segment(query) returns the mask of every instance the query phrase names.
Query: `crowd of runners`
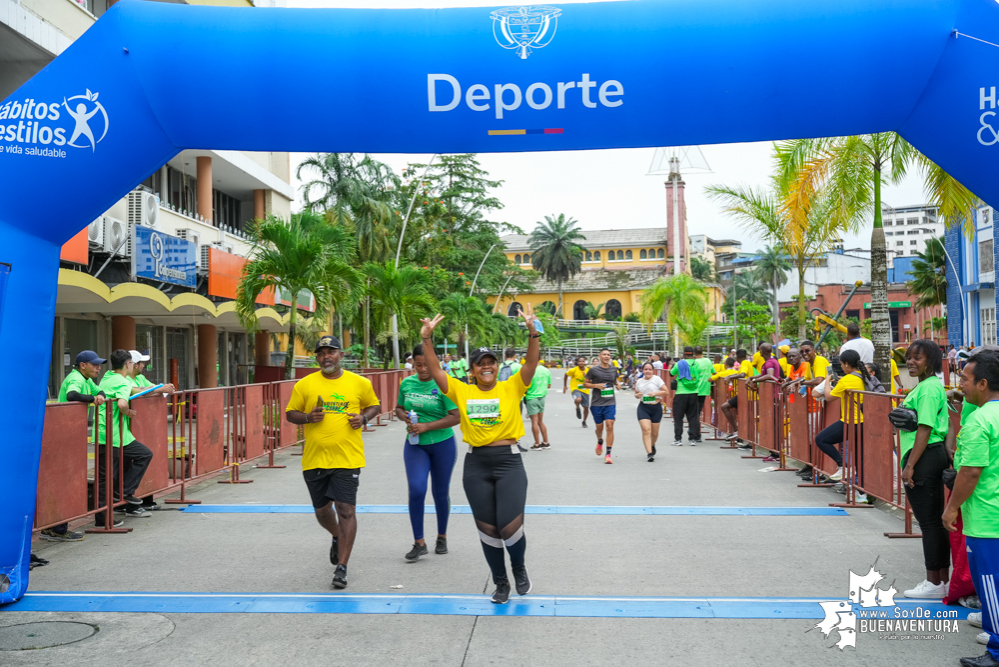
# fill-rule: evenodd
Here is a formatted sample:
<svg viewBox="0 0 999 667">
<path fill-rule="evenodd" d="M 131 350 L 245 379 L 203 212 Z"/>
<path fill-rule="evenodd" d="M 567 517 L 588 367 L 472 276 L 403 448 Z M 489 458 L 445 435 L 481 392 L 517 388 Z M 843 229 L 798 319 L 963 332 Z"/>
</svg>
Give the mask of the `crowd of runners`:
<svg viewBox="0 0 999 667">
<path fill-rule="evenodd" d="M 715 439 L 738 440 L 738 381 L 744 379 L 748 392 L 757 392 L 762 383 L 777 383 L 786 394 L 805 395 L 811 409 L 826 400 L 840 399 L 839 420 L 814 435 L 814 445 L 836 462 L 837 471 L 820 480 L 842 486 L 845 426 L 863 427 L 863 393 L 894 393 L 891 424 L 902 435 L 898 464 L 903 488 L 921 531 L 926 571 L 926 580 L 904 593 L 908 597 L 969 600 L 999 566 L 999 387 L 999 349 L 976 348 L 960 366 L 959 388 L 948 393 L 941 380 L 945 352 L 933 341 L 919 339 L 897 353 L 909 379 L 904 384 L 894 358 L 885 379 L 873 361 L 874 347 L 851 326 L 846 342 L 830 360 L 808 339 L 793 346 L 761 343 L 751 357 L 745 348 L 707 356 L 699 346 L 686 347 L 676 359 L 656 354 L 643 361 L 617 358 L 606 348 L 595 359 L 577 358 L 568 363 L 561 392 L 569 394 L 581 429 L 593 424 L 596 454 L 612 465 L 618 402 L 633 401 L 647 462 L 655 462 L 660 425 L 665 417 L 673 418 L 673 446 L 695 445 L 701 444 L 702 408 L 719 380 L 731 396 L 717 407 L 731 431 L 718 433 Z M 409 507 L 414 543 L 404 559 L 412 562 L 430 553 L 424 534 L 424 503 L 429 486 L 437 512 L 436 555 L 448 554 L 449 488 L 458 450 L 453 427 L 458 425 L 467 448 L 461 478 L 495 587 L 492 602 L 506 604 L 513 589 L 525 596 L 533 587 L 527 570 L 524 519 L 528 481 L 521 454 L 551 448 L 544 416 L 552 375 L 540 359 L 538 323 L 529 306 L 520 316 L 529 341 L 523 358 L 512 348 L 500 354 L 485 346 L 472 351 L 467 358 L 441 362 L 432 340 L 442 315 L 422 320 L 421 341 L 407 362 L 415 373 L 400 383 L 396 414 L 408 427 L 402 453 L 409 486 Z M 320 371 L 298 381 L 287 409 L 287 420 L 305 426 L 303 472 L 318 522 L 330 533 L 334 588 L 347 587 L 347 569 L 356 533 L 355 505 L 361 470 L 365 463 L 361 429 L 380 412 L 370 381 L 341 368 L 343 353 L 338 338 L 323 335 L 315 348 Z M 961 531 L 957 511 L 961 510 L 968 555 L 966 578 L 976 583 L 961 595 L 950 586 L 951 544 L 946 531 Z M 986 629 L 979 640 L 999 643 L 987 604 L 970 620 Z M 960 437 L 956 437 L 948 416 L 950 410 L 961 412 Z M 532 429 L 534 445 L 524 448 L 525 416 Z M 818 481 L 820 473 L 806 466 L 798 474 Z M 945 501 L 946 470 L 953 490 Z"/>
</svg>

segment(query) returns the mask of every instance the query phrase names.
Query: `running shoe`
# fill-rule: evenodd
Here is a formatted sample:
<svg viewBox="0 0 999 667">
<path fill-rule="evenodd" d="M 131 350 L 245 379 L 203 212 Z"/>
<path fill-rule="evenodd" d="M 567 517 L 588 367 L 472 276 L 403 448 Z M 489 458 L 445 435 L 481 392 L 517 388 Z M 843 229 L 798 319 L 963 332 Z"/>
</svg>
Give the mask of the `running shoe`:
<svg viewBox="0 0 999 667">
<path fill-rule="evenodd" d="M 776 457 L 772 455 L 767 456 L 762 459 L 765 462 L 772 462 L 779 461 L 779 457 Z"/>
<path fill-rule="evenodd" d="M 588 428 L 588 426 L 585 420 L 583 420 L 582 423 L 582 427 L 584 428 Z"/>
<path fill-rule="evenodd" d="M 654 453 L 648 453 L 647 456 L 647 462 L 654 462 L 655 458 L 655 457 Z"/>
<path fill-rule="evenodd" d="M 753 446 L 749 443 L 741 443 L 737 448 L 744 451 L 748 451 L 753 449 Z"/>
<path fill-rule="evenodd" d="M 613 461 L 610 454 L 609 454 L 605 456 L 605 464 L 613 464 Z"/>
<path fill-rule="evenodd" d="M 161 509 L 161 506 L 154 501 L 150 500 L 142 504 L 142 508 L 149 511 L 156 511 Z"/>
<path fill-rule="evenodd" d="M 842 473 L 843 475 L 842 467 L 839 467 L 833 474 L 828 476 L 828 479 L 839 482 L 842 478 Z"/>
<path fill-rule="evenodd" d="M 595 451 L 597 456 L 599 456 L 603 454 L 603 441 L 602 439 L 598 439 L 598 443 L 596 446 Z"/>
<path fill-rule="evenodd" d="M 855 495 L 855 503 L 860 504 L 872 504 L 868 497 L 866 493 L 858 492 Z"/>
<path fill-rule="evenodd" d="M 682 440 L 676 440 L 672 443 L 673 445 L 674 446 L 682 446 Z"/>
<path fill-rule="evenodd" d="M 133 495 L 127 495 L 123 498 L 128 504 L 133 505 L 141 505 L 143 504 L 142 500 L 138 498 Z"/>
<path fill-rule="evenodd" d="M 691 446 L 695 446 L 701 444 L 701 440 L 697 439 L 699 440 L 688 440 L 688 445 Z"/>
<path fill-rule="evenodd" d="M 577 419 L 582 419 L 582 414 L 581 409 L 579 405 L 577 405 L 575 409 L 575 411 Z"/>
<path fill-rule="evenodd" d="M 990 634 L 987 632 L 981 632 L 976 635 L 976 642 L 983 645 L 988 645 L 990 637 Z"/>
<path fill-rule="evenodd" d="M 332 586 L 339 589 L 344 589 L 347 585 L 347 578 L 346 580 L 347 569 L 345 565 L 339 564 L 336 568 L 332 582 Z"/>
<path fill-rule="evenodd" d="M 492 596 L 491 601 L 496 604 L 505 604 L 508 602 L 511 590 L 510 584 L 507 582 L 502 582 L 497 584 L 496 590 Z"/>
<path fill-rule="evenodd" d="M 651 453 L 654 457 L 656 455 L 657 451 L 656 447 L 654 444 L 651 449 Z"/>
<path fill-rule="evenodd" d="M 532 583 L 529 578 L 526 567 L 515 568 L 514 566 L 513 571 L 517 593 L 522 596 L 527 595 L 532 590 Z"/>
<path fill-rule="evenodd" d="M 536 451 L 541 450 L 545 447 L 540 443 L 535 443 L 537 444 L 531 446 L 530 449 L 532 451 Z"/>
<path fill-rule="evenodd" d="M 970 625 L 974 627 L 981 628 L 982 626 L 982 612 L 973 612 L 968 614 L 967 620 Z"/>
<path fill-rule="evenodd" d="M 60 533 L 51 528 L 41 531 L 40 538 L 44 540 L 58 542 L 72 542 L 84 540 L 85 536 L 83 533 L 71 531 L 67 529 L 65 532 Z"/>
<path fill-rule="evenodd" d="M 799 470 L 796 474 L 802 477 L 811 477 L 813 470 L 812 466 L 808 465 Z"/>
<path fill-rule="evenodd" d="M 545 443 L 541 443 L 541 447 L 546 450 L 550 449 L 551 447 L 550 443 L 544 442 Z"/>
<path fill-rule="evenodd" d="M 447 538 L 438 536 L 436 542 L 435 550 L 435 554 L 444 555 L 448 553 Z"/>
<path fill-rule="evenodd" d="M 151 515 L 150 513 L 142 508 L 141 505 L 126 505 L 123 510 L 123 512 L 126 516 L 137 517 L 146 517 Z"/>
<path fill-rule="evenodd" d="M 945 597 L 947 593 L 947 584 L 943 583 L 939 584 L 933 584 L 926 579 L 914 588 L 904 591 L 903 595 L 908 598 L 924 598 L 941 599 Z"/>
<path fill-rule="evenodd" d="M 429 554 L 428 548 L 425 543 L 422 545 L 414 542 L 413 548 L 405 555 L 405 559 L 410 562 L 414 562 L 419 559 L 420 556 Z"/>
<path fill-rule="evenodd" d="M 999 661 L 996 661 L 988 651 L 982 655 L 974 657 L 964 657 L 959 660 L 960 664 L 965 667 L 995 667 L 999 666 Z"/>
<path fill-rule="evenodd" d="M 338 548 L 338 538 L 332 538 L 332 542 L 329 555 L 331 564 L 335 566 L 339 565 Z"/>
<path fill-rule="evenodd" d="M 967 608 L 981 610 L 981 603 L 979 597 L 976 595 L 962 596 L 958 600 L 958 604 Z"/>
</svg>

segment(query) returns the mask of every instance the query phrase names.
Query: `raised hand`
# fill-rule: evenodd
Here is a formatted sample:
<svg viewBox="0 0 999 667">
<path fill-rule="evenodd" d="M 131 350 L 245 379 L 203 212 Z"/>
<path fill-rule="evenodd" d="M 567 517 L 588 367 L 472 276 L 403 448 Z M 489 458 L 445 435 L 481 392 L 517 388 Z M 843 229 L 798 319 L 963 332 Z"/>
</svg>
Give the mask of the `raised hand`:
<svg viewBox="0 0 999 667">
<path fill-rule="evenodd" d="M 435 328 L 444 318 L 444 316 L 438 313 L 434 318 L 421 318 L 422 327 L 421 328 L 421 338 L 431 338 Z"/>
<path fill-rule="evenodd" d="M 522 309 L 518 309 L 518 315 L 523 318 L 526 326 L 530 334 L 535 334 L 536 330 L 534 324 L 535 318 L 532 305 L 529 302 L 526 307 L 526 312 Z"/>
</svg>

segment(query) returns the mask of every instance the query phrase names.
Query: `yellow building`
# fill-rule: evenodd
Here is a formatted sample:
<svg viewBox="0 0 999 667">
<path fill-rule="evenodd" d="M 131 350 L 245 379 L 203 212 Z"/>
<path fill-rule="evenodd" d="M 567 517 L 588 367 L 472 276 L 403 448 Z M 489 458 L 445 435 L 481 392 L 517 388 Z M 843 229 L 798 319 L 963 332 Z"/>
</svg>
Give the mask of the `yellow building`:
<svg viewBox="0 0 999 667">
<path fill-rule="evenodd" d="M 562 285 L 564 303 L 562 313 L 566 319 L 587 320 L 585 312 L 587 301 L 596 306 L 603 304 L 602 317 L 621 318 L 640 311 L 640 296 L 654 281 L 672 271 L 672 259 L 667 249 L 666 230 L 662 228 L 583 231 L 586 239 L 580 243 L 585 249 L 581 272 Z M 500 300 L 499 311 L 514 315 L 518 308 L 530 304 L 535 308 L 547 302 L 558 305 L 558 288 L 555 283 L 539 279 L 530 293 L 503 294 Z M 527 235 L 508 235 L 501 237 L 507 258 L 525 269 L 531 269 L 531 252 Z M 708 312 L 717 313 L 722 302 L 722 294 L 718 285 L 708 285 Z M 496 296 L 486 299 L 496 308 Z M 688 270 L 684 262 L 680 269 Z"/>
</svg>

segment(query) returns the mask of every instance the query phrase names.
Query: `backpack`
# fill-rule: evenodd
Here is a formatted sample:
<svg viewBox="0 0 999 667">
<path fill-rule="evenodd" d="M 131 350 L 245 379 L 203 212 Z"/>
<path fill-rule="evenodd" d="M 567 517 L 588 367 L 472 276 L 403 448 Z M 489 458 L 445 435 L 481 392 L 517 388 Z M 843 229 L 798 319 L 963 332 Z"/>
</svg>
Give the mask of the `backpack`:
<svg viewBox="0 0 999 667">
<path fill-rule="evenodd" d="M 513 362 L 504 362 L 501 366 L 497 377 L 498 381 L 504 381 L 509 379 L 514 373 L 512 366 Z"/>
</svg>

